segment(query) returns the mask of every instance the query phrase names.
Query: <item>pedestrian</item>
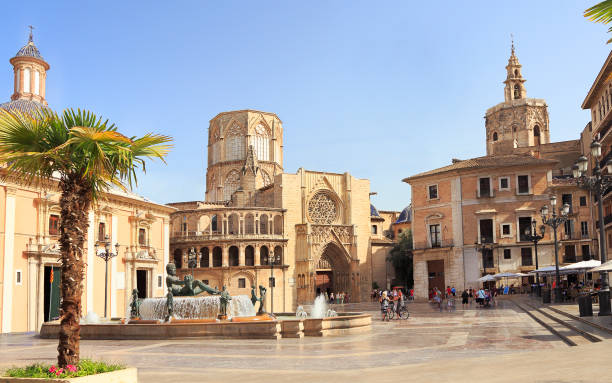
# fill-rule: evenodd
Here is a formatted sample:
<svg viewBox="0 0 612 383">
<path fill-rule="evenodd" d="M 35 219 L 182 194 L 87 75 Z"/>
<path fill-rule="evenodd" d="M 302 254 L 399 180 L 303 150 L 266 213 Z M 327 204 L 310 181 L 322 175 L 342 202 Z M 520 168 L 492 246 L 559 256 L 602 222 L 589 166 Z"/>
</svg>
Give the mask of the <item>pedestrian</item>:
<svg viewBox="0 0 612 383">
<path fill-rule="evenodd" d="M 456 296 L 456 290 L 454 286 L 451 288 L 451 292 L 453 297 Z"/>
<path fill-rule="evenodd" d="M 473 288 L 470 287 L 468 292 L 469 294 L 469 303 L 471 306 L 474 296 L 474 292 Z"/>
<path fill-rule="evenodd" d="M 389 303 L 386 291 L 382 293 L 379 302 L 380 300 L 382 318 L 380 319 L 383 321 L 389 321 L 388 314 L 388 307 Z"/>
<path fill-rule="evenodd" d="M 329 303 L 332 304 L 334 303 L 334 294 L 335 293 L 331 292 L 329 298 Z"/>
<path fill-rule="evenodd" d="M 464 290 L 461 296 L 462 298 L 462 308 L 465 309 L 469 302 L 469 294 L 467 290 Z"/>
</svg>

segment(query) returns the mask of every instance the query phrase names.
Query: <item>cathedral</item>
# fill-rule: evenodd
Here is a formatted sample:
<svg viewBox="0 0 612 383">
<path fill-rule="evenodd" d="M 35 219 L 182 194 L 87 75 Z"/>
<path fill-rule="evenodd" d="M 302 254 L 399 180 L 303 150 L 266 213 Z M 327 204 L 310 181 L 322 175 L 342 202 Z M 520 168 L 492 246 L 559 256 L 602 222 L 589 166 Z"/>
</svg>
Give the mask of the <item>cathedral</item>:
<svg viewBox="0 0 612 383">
<path fill-rule="evenodd" d="M 206 177 L 206 193 L 204 201 L 170 203 L 178 210 L 171 215 L 172 231 L 170 242 L 172 258 L 180 274 L 193 273 L 195 277 L 212 286 L 227 286 L 231 294 L 249 294 L 253 286 L 263 285 L 271 296 L 267 305 L 274 305 L 274 311 L 292 311 L 299 304 L 312 302 L 318 293 L 344 292 L 353 303 L 368 297 L 374 280 L 377 268 L 386 267 L 385 260 L 393 242 L 385 237 L 399 213 L 377 211 L 370 203 L 370 185 L 368 180 L 356 178 L 348 173 L 329 173 L 300 169 L 295 173 L 283 172 L 283 123 L 276 114 L 252 110 L 221 112 L 210 121 L 208 132 L 208 165 Z M 377 284 L 386 285 L 386 281 L 380 280 Z"/>
</svg>

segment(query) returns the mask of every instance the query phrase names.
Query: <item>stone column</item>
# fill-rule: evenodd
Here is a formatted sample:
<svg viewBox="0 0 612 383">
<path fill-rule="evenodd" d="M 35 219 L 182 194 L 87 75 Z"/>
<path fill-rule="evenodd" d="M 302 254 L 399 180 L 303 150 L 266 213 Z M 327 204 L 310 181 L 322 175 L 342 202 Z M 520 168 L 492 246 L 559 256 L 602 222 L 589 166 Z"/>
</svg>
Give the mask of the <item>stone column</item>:
<svg viewBox="0 0 612 383">
<path fill-rule="evenodd" d="M 228 267 L 229 265 L 229 247 L 226 245 L 225 244 L 222 248 L 222 266 L 224 267 Z"/>
<path fill-rule="evenodd" d="M 2 304 L 2 323 L 1 327 L 2 333 L 7 333 L 11 332 L 12 320 L 13 297 L 14 275 L 14 262 L 15 256 L 14 252 L 15 232 L 16 195 L 16 190 L 7 186 L 5 189 L 6 196 L 5 207 L 5 222 L 4 245 L 3 283 L 2 293 L 3 295 Z"/>
<path fill-rule="evenodd" d="M 254 248 L 254 264 L 255 266 L 259 266 L 261 265 L 260 260 L 260 245 L 256 244 Z"/>
<path fill-rule="evenodd" d="M 240 246 L 239 244 L 239 266 L 245 266 L 245 247 L 242 243 Z"/>
</svg>

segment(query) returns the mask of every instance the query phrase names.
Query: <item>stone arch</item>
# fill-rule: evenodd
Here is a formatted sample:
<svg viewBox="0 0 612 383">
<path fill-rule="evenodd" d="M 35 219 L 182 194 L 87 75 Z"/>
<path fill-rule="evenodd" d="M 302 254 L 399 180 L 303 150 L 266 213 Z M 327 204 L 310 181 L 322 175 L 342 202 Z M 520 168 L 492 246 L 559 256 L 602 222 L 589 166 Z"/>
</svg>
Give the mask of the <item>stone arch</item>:
<svg viewBox="0 0 612 383">
<path fill-rule="evenodd" d="M 209 248 L 207 247 L 202 247 L 200 250 L 201 257 L 200 260 L 200 267 L 210 267 L 210 259 Z"/>
<path fill-rule="evenodd" d="M 262 265 L 266 265 L 268 264 L 269 250 L 267 246 L 263 245 L 264 246 L 261 246 L 259 250 L 260 260 L 260 264 Z"/>
<path fill-rule="evenodd" d="M 260 229 L 259 233 L 262 234 L 268 234 L 269 232 L 269 222 L 268 215 L 266 214 L 262 214 L 259 219 Z"/>
<path fill-rule="evenodd" d="M 255 279 L 253 273 L 251 273 L 247 271 L 241 270 L 231 275 L 231 281 L 232 285 L 234 288 L 238 288 L 238 278 L 243 277 L 247 278 L 247 283 L 245 284 L 245 288 L 248 289 L 255 285 Z"/>
<path fill-rule="evenodd" d="M 224 182 L 223 191 L 223 201 L 227 201 L 231 200 L 233 193 L 237 190 L 240 185 L 240 177 L 239 172 L 235 169 L 231 169 L 227 174 Z"/>
<path fill-rule="evenodd" d="M 283 254 L 283 250 L 282 246 L 275 246 L 274 249 L 274 264 L 276 265 L 280 265 L 284 264 Z"/>
<path fill-rule="evenodd" d="M 540 128 L 538 124 L 536 124 L 533 129 L 534 145 L 536 145 L 536 146 L 541 144 L 541 133 Z"/>
<path fill-rule="evenodd" d="M 498 134 L 497 132 L 493 132 L 493 133 L 492 137 L 493 141 L 497 141 L 498 139 Z"/>
<path fill-rule="evenodd" d="M 254 266 L 255 260 L 255 250 L 253 246 L 252 245 L 248 245 L 245 249 L 245 265 L 248 266 Z"/>
<path fill-rule="evenodd" d="M 255 232 L 255 224 L 254 215 L 251 213 L 247 213 L 245 216 L 244 222 L 245 226 L 245 234 L 254 234 Z"/>
<path fill-rule="evenodd" d="M 173 255 L 173 261 L 177 269 L 181 269 L 183 266 L 183 253 L 181 249 L 175 249 Z"/>
<path fill-rule="evenodd" d="M 336 293 L 339 292 L 346 292 L 351 290 L 350 267 L 350 257 L 342 245 L 332 242 L 328 242 L 325 246 L 316 262 L 315 295 L 328 291 Z"/>
<path fill-rule="evenodd" d="M 238 266 L 239 264 L 239 250 L 237 246 L 230 246 L 229 249 L 229 266 Z"/>
<path fill-rule="evenodd" d="M 228 218 L 228 234 L 239 234 L 239 217 L 237 213 L 232 213 Z"/>
<path fill-rule="evenodd" d="M 217 213 L 211 216 L 211 224 L 210 222 L 212 232 L 215 233 L 220 233 L 221 231 L 221 225 L 219 225 L 219 221 Z"/>
<path fill-rule="evenodd" d="M 205 214 L 200 216 L 198 221 L 199 223 L 199 231 L 205 233 L 209 233 L 210 229 L 211 222 L 211 218 L 207 215 L 206 216 Z"/>
<path fill-rule="evenodd" d="M 282 215 L 276 215 L 274 218 L 274 234 L 278 235 L 282 235 L 283 233 L 283 219 Z"/>
<path fill-rule="evenodd" d="M 217 246 L 213 248 L 213 256 L 212 258 L 213 262 L 212 266 L 215 267 L 221 267 L 222 265 L 222 251 L 221 247 Z"/>
</svg>

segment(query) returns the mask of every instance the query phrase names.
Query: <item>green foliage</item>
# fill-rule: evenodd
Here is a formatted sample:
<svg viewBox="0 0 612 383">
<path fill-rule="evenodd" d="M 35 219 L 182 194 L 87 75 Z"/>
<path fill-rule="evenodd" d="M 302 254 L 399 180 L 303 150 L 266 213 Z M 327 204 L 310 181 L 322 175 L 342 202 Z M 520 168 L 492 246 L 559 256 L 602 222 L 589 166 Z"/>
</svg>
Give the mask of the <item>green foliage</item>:
<svg viewBox="0 0 612 383">
<path fill-rule="evenodd" d="M 605 0 L 585 10 L 584 15 L 586 17 L 591 21 L 596 23 L 609 24 L 612 20 L 612 0 Z M 612 27 L 608 28 L 608 33 L 612 33 Z M 607 41 L 607 43 L 612 42 L 612 38 Z"/>
<path fill-rule="evenodd" d="M 407 288 L 411 288 L 413 285 L 413 252 L 412 254 L 413 247 L 411 230 L 407 230 L 400 234 L 397 242 L 391 250 L 387 259 L 387 261 L 391 263 L 395 269 L 396 281 L 404 283 Z"/>
<path fill-rule="evenodd" d="M 87 359 L 82 359 L 78 365 L 76 372 L 63 372 L 59 375 L 54 372 L 49 372 L 53 365 L 36 364 L 25 367 L 16 368 L 12 368 L 5 371 L 4 376 L 10 377 L 31 378 L 68 378 L 84 376 L 104 373 L 118 370 L 125 369 L 125 366 L 120 364 L 111 364 L 100 361 L 94 361 Z"/>
<path fill-rule="evenodd" d="M 7 164 L 8 174 L 19 173 L 21 180 L 28 184 L 40 184 L 54 177 L 66 178 L 75 175 L 83 179 L 91 187 L 93 200 L 114 185 L 124 190 L 137 184 L 136 169 L 146 172 L 145 158 L 157 158 L 163 161 L 170 148 L 171 137 L 161 135 L 147 134 L 142 137 L 127 137 L 118 132 L 116 126 L 88 111 L 67 109 L 60 115 L 45 109 L 30 114 L 0 110 L 0 161 Z"/>
</svg>

